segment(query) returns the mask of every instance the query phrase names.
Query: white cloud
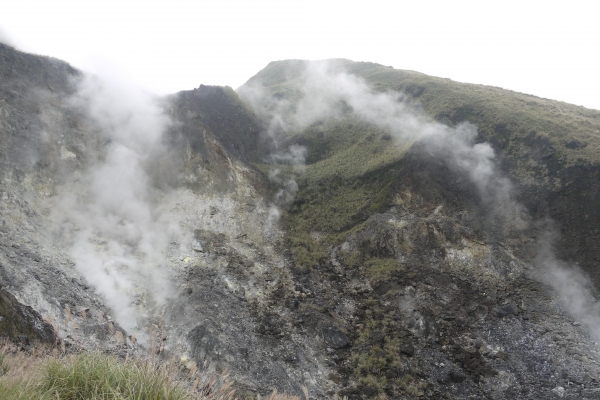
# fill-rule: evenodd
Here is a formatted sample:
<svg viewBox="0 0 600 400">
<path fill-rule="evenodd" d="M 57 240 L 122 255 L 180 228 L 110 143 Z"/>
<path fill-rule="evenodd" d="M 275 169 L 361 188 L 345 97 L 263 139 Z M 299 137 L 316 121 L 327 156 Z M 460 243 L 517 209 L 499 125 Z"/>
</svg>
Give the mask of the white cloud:
<svg viewBox="0 0 600 400">
<path fill-rule="evenodd" d="M 478 2 L 470 0 L 454 1 L 391 2 L 379 0 L 364 3 L 306 1 L 299 5 L 270 1 L 225 1 L 208 4 L 184 1 L 144 4 L 109 0 L 96 3 L 68 1 L 47 2 L 22 0 L 3 7 L 1 24 L 25 49 L 59 57 L 91 71 L 99 60 L 123 71 L 137 83 L 159 93 L 168 93 L 196 87 L 201 83 L 239 86 L 270 61 L 290 58 L 303 59 L 347 58 L 359 61 L 369 61 L 466 82 L 487 84 L 600 109 L 600 103 L 594 89 L 600 86 L 597 70 L 599 56 L 592 49 L 596 47 L 598 6 L 592 1 L 557 2 Z"/>
</svg>

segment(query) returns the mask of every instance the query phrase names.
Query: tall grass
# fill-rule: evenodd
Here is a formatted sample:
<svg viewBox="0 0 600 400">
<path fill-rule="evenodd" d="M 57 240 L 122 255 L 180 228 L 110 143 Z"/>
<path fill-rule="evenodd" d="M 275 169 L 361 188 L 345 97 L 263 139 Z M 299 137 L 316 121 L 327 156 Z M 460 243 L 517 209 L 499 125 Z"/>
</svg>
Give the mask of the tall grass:
<svg viewBox="0 0 600 400">
<path fill-rule="evenodd" d="M 41 393 L 55 394 L 56 398 L 68 400 L 73 399 L 141 399 L 164 400 L 183 400 L 189 397 L 185 390 L 174 383 L 170 371 L 160 371 L 150 362 L 139 360 L 127 362 L 122 362 L 113 357 L 97 353 L 82 353 L 61 358 L 51 358 L 45 361 L 43 368 L 43 375 L 38 387 Z"/>
<path fill-rule="evenodd" d="M 84 352 L 76 354 L 61 354 L 56 350 L 37 350 L 32 353 L 21 352 L 12 344 L 6 342 L 0 351 L 0 399 L 5 400 L 74 400 L 78 399 L 101 400 L 198 400 L 202 399 L 227 400 L 238 398 L 232 388 L 233 382 L 226 374 L 216 376 L 195 369 L 188 370 L 174 362 L 160 364 L 149 358 L 128 359 L 124 360 L 112 355 L 102 354 L 98 352 Z M 268 399 L 275 400 L 299 400 L 299 397 L 279 394 L 275 391 Z"/>
<path fill-rule="evenodd" d="M 183 400 L 203 397 L 203 393 L 195 393 L 175 380 L 176 373 L 167 369 L 161 369 L 147 360 L 121 360 L 116 357 L 95 352 L 58 356 L 47 354 L 30 355 L 9 352 L 2 355 L 2 363 L 0 369 L 3 375 L 0 379 L 0 398 L 5 400 L 22 399 L 51 399 L 56 400 L 95 399 L 122 399 Z M 233 398 L 233 392 L 230 396 L 222 394 L 210 398 L 221 399 Z"/>
</svg>

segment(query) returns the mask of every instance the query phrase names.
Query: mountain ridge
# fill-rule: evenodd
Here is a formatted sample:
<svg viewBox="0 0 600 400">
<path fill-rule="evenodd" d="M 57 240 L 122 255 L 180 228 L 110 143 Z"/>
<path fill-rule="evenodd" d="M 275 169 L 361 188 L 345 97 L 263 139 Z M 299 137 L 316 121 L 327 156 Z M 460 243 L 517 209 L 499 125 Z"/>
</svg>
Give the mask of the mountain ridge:
<svg viewBox="0 0 600 400">
<path fill-rule="evenodd" d="M 571 307 L 554 282 L 539 277 L 567 270 L 566 281 L 581 276 L 562 263 L 577 261 L 596 286 L 580 281 L 586 313 L 598 288 L 597 262 L 599 165 L 594 153 L 600 139 L 600 113 L 541 99 L 529 99 L 536 112 L 527 118 L 525 97 L 372 64 L 338 60 L 313 64 L 297 60 L 271 63 L 239 89 L 205 86 L 159 98 L 94 80 L 54 60 L 25 54 L 1 47 L 0 119 L 2 216 L 0 266 L 1 288 L 54 324 L 60 342 L 73 349 L 100 348 L 123 356 L 141 354 L 154 345 L 165 360 L 177 359 L 182 369 L 208 360 L 213 371 L 230 370 L 240 395 L 268 394 L 273 388 L 300 395 L 305 385 L 313 397 L 463 398 L 469 396 L 492 398 L 597 398 L 600 355 L 593 337 L 596 320 Z M 544 217 L 555 219 L 556 247 Z"/>
</svg>

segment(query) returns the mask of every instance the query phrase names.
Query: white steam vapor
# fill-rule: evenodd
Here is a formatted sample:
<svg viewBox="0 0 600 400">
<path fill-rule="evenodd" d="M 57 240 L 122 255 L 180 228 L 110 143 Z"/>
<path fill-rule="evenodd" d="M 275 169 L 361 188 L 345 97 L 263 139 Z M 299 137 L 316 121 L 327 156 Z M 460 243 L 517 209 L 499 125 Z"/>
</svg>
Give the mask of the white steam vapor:
<svg viewBox="0 0 600 400">
<path fill-rule="evenodd" d="M 453 127 L 431 121 L 411 111 L 403 100 L 403 95 L 395 92 L 379 92 L 372 89 L 360 78 L 340 70 L 327 61 L 306 62 L 304 73 L 290 93 L 296 102 L 288 101 L 284 96 L 272 97 L 262 87 L 248 84 L 239 89 L 240 95 L 252 105 L 260 116 L 268 120 L 268 133 L 273 136 L 284 135 L 288 132 L 305 128 L 316 122 L 327 119 L 343 118 L 351 113 L 366 123 L 380 127 L 390 133 L 401 143 L 421 142 L 427 151 L 443 160 L 456 172 L 469 178 L 478 193 L 481 207 L 487 221 L 486 233 L 492 241 L 500 240 L 512 231 L 524 231 L 532 225 L 526 209 L 514 199 L 513 187 L 509 179 L 498 170 L 495 152 L 489 143 L 477 143 L 477 129 L 473 124 L 463 123 Z M 538 254 L 533 263 L 540 270 L 539 279 L 551 285 L 558 294 L 565 308 L 588 328 L 595 339 L 600 341 L 600 305 L 596 302 L 590 282 L 580 270 L 557 259 L 552 244 L 556 236 L 553 229 L 545 229 L 538 239 Z M 298 187 L 291 185 L 290 191 L 280 190 L 277 196 L 284 196 L 285 202 L 290 202 Z M 279 211 L 274 208 L 273 213 L 273 220 L 279 217 Z M 288 182 L 278 181 L 280 188 Z M 285 158 L 281 156 L 273 156 L 275 160 Z"/>
<path fill-rule="evenodd" d="M 8 34 L 6 31 L 4 31 L 0 26 L 0 42 L 13 47 L 16 47 L 12 39 Z"/>
<path fill-rule="evenodd" d="M 580 268 L 558 259 L 554 251 L 553 246 L 559 235 L 554 228 L 550 227 L 545 229 L 538 239 L 537 244 L 537 253 L 533 263 L 536 267 L 537 278 L 551 286 L 559 296 L 561 305 L 580 322 L 586 327 L 595 341 L 600 343 L 600 305 L 594 297 L 594 289 L 590 280 Z M 552 225 L 550 221 L 546 221 L 546 225 Z"/>
<path fill-rule="evenodd" d="M 487 143 L 476 143 L 477 129 L 473 124 L 462 123 L 454 127 L 435 122 L 431 122 L 411 111 L 403 101 L 403 96 L 395 92 L 377 92 L 372 89 L 359 77 L 342 72 L 334 73 L 328 62 L 310 62 L 307 67 L 307 78 L 303 90 L 305 95 L 300 103 L 295 117 L 297 123 L 309 124 L 328 115 L 341 116 L 341 107 L 347 107 L 365 122 L 380 127 L 394 136 L 396 140 L 403 143 L 419 141 L 425 145 L 427 150 L 448 162 L 449 166 L 462 174 L 466 174 L 477 189 L 482 202 L 492 217 L 510 221 L 515 226 L 524 227 L 520 218 L 522 211 L 512 199 L 512 186 L 509 180 L 501 176 L 496 169 L 494 149 Z"/>
<path fill-rule="evenodd" d="M 104 149 L 99 149 L 100 161 L 83 173 L 75 184 L 75 190 L 58 197 L 55 217 L 61 228 L 71 234 L 72 244 L 70 254 L 76 268 L 103 297 L 113 311 L 115 320 L 128 331 L 139 331 L 140 317 L 144 317 L 135 304 L 159 305 L 168 297 L 171 290 L 166 268 L 166 253 L 170 242 L 178 233 L 178 224 L 170 218 L 168 212 L 166 195 L 152 185 L 152 163 L 164 150 L 162 135 L 171 122 L 152 97 L 147 94 L 114 81 L 87 77 L 79 83 L 78 93 L 71 99 L 72 105 L 90 117 L 107 143 Z"/>
<path fill-rule="evenodd" d="M 279 207 L 284 207 L 292 202 L 299 188 L 294 175 L 291 175 L 287 177 L 283 177 L 280 169 L 275 168 L 269 172 L 269 180 L 279 189 L 274 197 L 273 202 L 270 206 L 267 217 L 266 228 L 269 232 L 279 221 L 282 213 L 279 211 Z M 298 167 L 304 168 L 304 163 L 298 165 Z"/>
<path fill-rule="evenodd" d="M 250 104 L 261 119 L 266 122 L 266 129 L 263 133 L 275 149 L 266 157 L 267 163 L 292 165 L 294 173 L 288 173 L 284 179 L 281 169 L 275 168 L 269 172 L 269 179 L 271 183 L 275 184 L 278 190 L 269 208 L 265 229 L 269 232 L 279 222 L 281 215 L 280 208 L 289 205 L 293 200 L 298 190 L 298 185 L 296 181 L 296 174 L 304 173 L 307 150 L 304 146 L 293 144 L 286 149 L 280 149 L 280 144 L 293 130 L 305 127 L 289 121 L 291 116 L 295 115 L 294 106 L 286 99 L 273 99 L 267 96 L 262 88 L 253 86 L 244 86 L 238 89 L 239 94 Z"/>
<path fill-rule="evenodd" d="M 296 171 L 303 171 L 304 169 L 307 152 L 306 147 L 294 144 L 293 144 L 284 152 L 277 152 L 270 155 L 269 158 L 272 162 L 282 164 L 288 164 L 294 166 Z"/>
</svg>

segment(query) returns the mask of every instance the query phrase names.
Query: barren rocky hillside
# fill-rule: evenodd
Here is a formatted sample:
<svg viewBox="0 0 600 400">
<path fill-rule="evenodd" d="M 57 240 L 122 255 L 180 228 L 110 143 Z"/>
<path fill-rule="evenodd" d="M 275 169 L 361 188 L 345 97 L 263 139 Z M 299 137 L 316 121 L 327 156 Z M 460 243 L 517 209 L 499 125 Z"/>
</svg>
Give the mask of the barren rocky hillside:
<svg viewBox="0 0 600 400">
<path fill-rule="evenodd" d="M 0 43 L 0 287 L 0 334 L 29 346 L 37 342 L 62 343 L 73 349 L 100 349 L 122 355 L 156 351 L 190 369 L 207 361 L 213 371 L 230 370 L 241 395 L 267 394 L 276 389 L 299 395 L 305 385 L 312 397 L 387 398 L 600 398 L 600 318 L 595 301 L 599 280 L 598 264 L 600 112 L 490 87 L 463 84 L 374 64 L 337 60 L 323 62 L 283 61 L 271 63 L 236 91 L 226 87 L 205 86 L 160 98 L 79 72 L 59 60 L 22 53 Z"/>
</svg>

